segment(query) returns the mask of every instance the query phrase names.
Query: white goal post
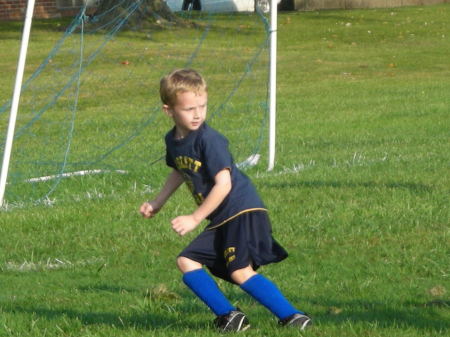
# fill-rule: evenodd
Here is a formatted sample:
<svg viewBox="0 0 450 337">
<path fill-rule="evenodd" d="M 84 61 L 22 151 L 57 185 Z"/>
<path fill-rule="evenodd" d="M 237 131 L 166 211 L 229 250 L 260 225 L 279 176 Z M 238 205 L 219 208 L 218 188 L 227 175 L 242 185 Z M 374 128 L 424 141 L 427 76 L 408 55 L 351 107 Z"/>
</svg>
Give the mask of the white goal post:
<svg viewBox="0 0 450 337">
<path fill-rule="evenodd" d="M 21 45 L 18 64 L 15 84 L 13 96 L 11 105 L 11 109 L 4 151 L 3 161 L 0 179 L 0 207 L 3 206 L 4 196 L 8 172 L 14 133 L 16 123 L 18 108 L 20 97 L 27 52 L 32 20 L 35 4 L 35 0 L 28 0 Z"/>
<path fill-rule="evenodd" d="M 276 76 L 277 54 L 277 7 L 278 3 L 277 0 L 271 0 L 270 9 L 270 53 L 269 60 L 270 64 L 269 89 L 269 112 L 270 116 L 269 121 L 269 160 L 268 169 L 269 171 L 273 170 L 275 164 L 276 134 Z"/>
</svg>

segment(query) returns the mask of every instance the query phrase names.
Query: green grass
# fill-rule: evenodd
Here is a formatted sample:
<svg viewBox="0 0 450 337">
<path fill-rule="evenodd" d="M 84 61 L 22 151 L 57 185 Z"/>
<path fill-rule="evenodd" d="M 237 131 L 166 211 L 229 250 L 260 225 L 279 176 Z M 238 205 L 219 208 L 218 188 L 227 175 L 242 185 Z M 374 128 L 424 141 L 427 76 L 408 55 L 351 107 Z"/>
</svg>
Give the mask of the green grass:
<svg viewBox="0 0 450 337">
<path fill-rule="evenodd" d="M 450 321 L 449 276 L 449 206 L 450 66 L 448 60 L 450 53 L 450 5 L 398 9 L 281 13 L 279 19 L 277 164 L 273 172 L 265 171 L 265 161 L 248 171 L 270 211 L 275 237 L 289 250 L 290 256 L 285 262 L 263 268 L 262 272 L 277 283 L 291 301 L 311 314 L 315 321 L 314 328 L 304 333 L 279 328 L 272 316 L 237 288 L 220 282 L 232 301 L 248 313 L 253 327 L 242 336 L 341 336 L 398 337 L 447 336 Z M 180 238 L 171 232 L 169 222 L 174 216 L 191 211 L 194 207 L 185 189 L 179 191 L 156 218 L 150 221 L 141 220 L 137 210 L 142 201 L 149 199 L 163 183 L 167 169 L 160 163 L 128 175 L 110 175 L 68 179 L 56 190 L 52 206 L 24 203 L 1 213 L 0 221 L 0 336 L 217 336 L 209 324 L 213 317 L 204 306 L 187 291 L 174 264 L 175 256 L 195 234 Z M 130 108 L 125 97 L 115 97 L 106 90 L 87 91 L 82 113 L 95 116 L 76 130 L 88 144 L 95 140 L 95 133 L 110 127 L 109 132 L 121 134 L 124 121 L 114 114 Z M 20 24 L 2 22 L 0 26 L 0 69 L 3 80 L 0 84 L 0 103 L 10 98 L 20 35 Z M 48 21 L 35 24 L 31 41 L 28 74 L 43 60 L 60 35 Z M 222 92 L 217 87 L 229 74 L 220 72 L 211 65 L 211 100 Z M 155 141 L 161 137 L 169 124 L 161 120 L 145 139 Z M 163 45 L 165 37 L 170 41 L 178 37 L 173 31 L 157 33 L 153 38 Z M 101 76 L 113 79 L 116 72 L 100 61 Z M 114 44 L 102 61 L 115 65 Z M 143 90 L 137 97 L 136 110 L 151 94 Z M 139 48 L 142 38 L 137 34 L 129 43 Z M 217 34 L 215 38 L 219 47 L 227 37 Z M 130 124 L 142 118 L 122 115 Z M 98 115 L 99 109 L 112 114 Z M 238 109 L 244 102 L 233 102 Z"/>
</svg>

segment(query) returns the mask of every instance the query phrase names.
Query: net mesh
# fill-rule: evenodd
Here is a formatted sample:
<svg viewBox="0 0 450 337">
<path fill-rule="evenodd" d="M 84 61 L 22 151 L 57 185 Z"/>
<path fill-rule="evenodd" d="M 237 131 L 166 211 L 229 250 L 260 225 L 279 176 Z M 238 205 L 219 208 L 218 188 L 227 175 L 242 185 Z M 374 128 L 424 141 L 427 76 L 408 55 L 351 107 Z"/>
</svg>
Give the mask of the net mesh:
<svg viewBox="0 0 450 337">
<path fill-rule="evenodd" d="M 174 12 L 175 20 L 180 20 L 181 24 L 158 19 L 163 16 L 152 10 L 153 22 L 143 27 L 142 21 L 129 20 L 136 11 L 142 11 L 143 1 L 120 2 L 101 14 L 88 16 L 85 7 L 77 15 L 42 63 L 23 85 L 5 196 L 7 204 L 67 199 L 76 200 L 77 195 L 99 185 L 104 190 L 118 188 L 117 183 L 130 183 L 164 166 L 164 149 L 163 136 L 171 126 L 171 122 L 161 111 L 159 96 L 159 79 L 173 69 L 184 67 L 193 67 L 207 78 L 209 90 L 208 123 L 228 137 L 235 160 L 243 167 L 253 164 L 257 161 L 264 138 L 267 118 L 268 48 L 268 24 L 264 13 L 257 8 L 251 13 Z M 0 109 L 0 119 L 5 140 L 11 102 L 5 102 Z"/>
</svg>

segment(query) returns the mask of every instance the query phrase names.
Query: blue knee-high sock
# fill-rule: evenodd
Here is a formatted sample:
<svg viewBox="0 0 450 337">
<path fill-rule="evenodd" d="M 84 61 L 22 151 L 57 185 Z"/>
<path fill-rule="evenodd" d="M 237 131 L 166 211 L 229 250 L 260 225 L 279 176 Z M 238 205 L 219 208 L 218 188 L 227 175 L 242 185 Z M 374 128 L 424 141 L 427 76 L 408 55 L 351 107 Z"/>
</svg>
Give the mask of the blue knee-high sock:
<svg viewBox="0 0 450 337">
<path fill-rule="evenodd" d="M 281 320 L 286 318 L 296 313 L 303 313 L 290 304 L 275 284 L 260 274 L 258 274 L 253 276 L 241 285 L 240 287 L 268 309 Z"/>
<path fill-rule="evenodd" d="M 183 276 L 183 280 L 186 285 L 218 316 L 227 314 L 231 311 L 237 309 L 231 305 L 231 304 L 221 291 L 218 286 L 214 280 L 204 269 L 198 269 L 193 271 L 185 273 Z"/>
</svg>

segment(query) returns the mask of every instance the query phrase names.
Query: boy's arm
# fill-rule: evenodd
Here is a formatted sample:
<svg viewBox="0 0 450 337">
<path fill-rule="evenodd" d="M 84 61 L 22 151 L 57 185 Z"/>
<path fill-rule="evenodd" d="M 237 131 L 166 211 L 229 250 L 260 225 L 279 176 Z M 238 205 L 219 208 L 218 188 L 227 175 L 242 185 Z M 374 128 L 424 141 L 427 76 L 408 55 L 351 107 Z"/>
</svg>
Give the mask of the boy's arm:
<svg viewBox="0 0 450 337">
<path fill-rule="evenodd" d="M 174 168 L 167 178 L 165 183 L 162 189 L 155 199 L 151 201 L 143 203 L 140 208 L 140 212 L 144 218 L 149 218 L 155 215 L 163 206 L 173 193 L 184 181 L 183 176 L 176 170 Z"/>
<path fill-rule="evenodd" d="M 215 184 L 208 195 L 200 206 L 190 215 L 176 217 L 176 218 L 172 220 L 172 229 L 180 235 L 184 235 L 196 228 L 199 224 L 219 206 L 229 193 L 232 187 L 230 169 L 222 169 L 215 177 Z"/>
</svg>

